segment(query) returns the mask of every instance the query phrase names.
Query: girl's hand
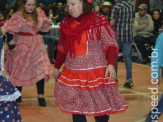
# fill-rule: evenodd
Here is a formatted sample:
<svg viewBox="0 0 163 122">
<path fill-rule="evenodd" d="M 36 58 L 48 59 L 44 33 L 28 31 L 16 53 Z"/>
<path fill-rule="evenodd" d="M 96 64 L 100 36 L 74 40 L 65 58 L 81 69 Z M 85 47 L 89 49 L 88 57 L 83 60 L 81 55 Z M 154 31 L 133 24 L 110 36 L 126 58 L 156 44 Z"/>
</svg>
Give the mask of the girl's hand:
<svg viewBox="0 0 163 122">
<path fill-rule="evenodd" d="M 106 67 L 105 76 L 106 78 L 109 72 L 110 74 L 110 78 L 111 80 L 115 80 L 116 76 L 116 72 L 114 66 L 113 65 L 109 65 Z"/>
<path fill-rule="evenodd" d="M 11 45 L 15 45 L 17 43 L 13 40 L 12 40 L 8 43 Z"/>
<path fill-rule="evenodd" d="M 59 69 L 55 68 L 54 69 L 54 79 L 57 80 L 61 73 Z"/>
</svg>

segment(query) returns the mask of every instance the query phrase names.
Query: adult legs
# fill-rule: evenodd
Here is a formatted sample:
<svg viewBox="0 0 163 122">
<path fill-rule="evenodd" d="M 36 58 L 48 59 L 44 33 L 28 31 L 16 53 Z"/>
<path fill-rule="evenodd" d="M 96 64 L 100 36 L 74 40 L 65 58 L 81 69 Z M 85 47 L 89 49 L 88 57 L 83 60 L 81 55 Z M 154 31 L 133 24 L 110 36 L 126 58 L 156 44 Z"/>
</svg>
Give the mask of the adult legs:
<svg viewBox="0 0 163 122">
<path fill-rule="evenodd" d="M 123 57 L 125 62 L 126 72 L 126 80 L 132 79 L 132 67 L 131 54 L 130 56 L 131 52 L 131 46 L 132 46 L 131 42 L 122 42 L 122 47 Z"/>
<path fill-rule="evenodd" d="M 56 58 L 57 50 L 57 46 L 59 39 L 58 37 L 51 35 L 51 37 L 54 43 L 53 48 L 54 61 Z"/>
<path fill-rule="evenodd" d="M 132 45 L 131 42 L 122 42 L 122 47 L 123 57 L 125 62 L 126 72 L 126 84 L 125 82 L 124 87 L 128 88 L 132 88 L 134 85 L 132 79 L 132 65 L 131 56 L 130 52 L 131 54 L 131 49 Z"/>
<path fill-rule="evenodd" d="M 55 61 L 54 60 L 54 45 L 57 45 L 57 43 L 59 39 L 57 37 L 53 36 L 46 35 L 42 35 L 44 42 L 44 43 L 48 45 L 48 55 L 50 60 L 53 65 Z"/>
<path fill-rule="evenodd" d="M 126 70 L 126 84 L 125 82 L 124 87 L 130 88 L 134 86 L 134 85 L 132 81 L 132 65 L 130 53 L 131 53 L 131 46 L 132 46 L 131 42 L 118 42 L 118 46 L 120 50 L 120 47 L 122 49 L 123 57 L 125 62 Z M 116 58 L 116 66 L 115 64 L 116 75 L 117 77 L 118 67 L 118 62 Z M 116 77 L 116 82 L 118 82 L 118 80 Z"/>
<path fill-rule="evenodd" d="M 142 58 L 147 58 L 146 51 L 145 42 L 146 44 L 145 38 L 141 36 L 137 35 L 139 36 L 135 36 L 134 39 L 135 42 L 139 50 L 142 55 Z"/>
<path fill-rule="evenodd" d="M 159 35 L 154 35 L 156 36 L 150 37 L 149 42 L 150 46 L 153 46 L 154 48 L 156 40 L 158 36 Z"/>
</svg>

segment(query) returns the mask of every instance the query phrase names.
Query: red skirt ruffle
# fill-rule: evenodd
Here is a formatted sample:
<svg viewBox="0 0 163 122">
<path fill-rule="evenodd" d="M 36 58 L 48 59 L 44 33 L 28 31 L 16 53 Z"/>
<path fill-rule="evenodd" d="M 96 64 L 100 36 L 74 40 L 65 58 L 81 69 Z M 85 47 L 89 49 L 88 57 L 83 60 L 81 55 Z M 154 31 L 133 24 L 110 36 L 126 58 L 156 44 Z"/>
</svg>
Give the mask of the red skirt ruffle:
<svg viewBox="0 0 163 122">
<path fill-rule="evenodd" d="M 109 80 L 109 75 L 106 77 L 104 77 L 105 69 L 104 67 L 94 69 L 86 70 L 72 70 L 65 67 L 64 66 L 63 71 L 62 75 L 59 77 L 58 81 L 64 83 L 62 84 L 66 84 L 70 86 L 79 87 L 83 89 L 88 89 L 86 88 L 93 89 L 97 87 L 101 84 L 107 84 L 116 86 L 115 81 L 113 80 Z"/>
<path fill-rule="evenodd" d="M 61 110 L 61 111 L 72 114 L 81 114 L 95 116 L 101 116 L 103 115 L 116 113 L 124 111 L 128 108 L 124 99 L 121 95 L 119 91 L 115 82 L 116 81 L 108 81 L 109 77 L 104 77 L 105 68 L 99 68 L 87 70 L 71 70 L 65 67 L 64 67 L 62 75 L 61 75 L 56 83 L 55 90 L 54 95 L 55 93 L 55 103 Z"/>
</svg>

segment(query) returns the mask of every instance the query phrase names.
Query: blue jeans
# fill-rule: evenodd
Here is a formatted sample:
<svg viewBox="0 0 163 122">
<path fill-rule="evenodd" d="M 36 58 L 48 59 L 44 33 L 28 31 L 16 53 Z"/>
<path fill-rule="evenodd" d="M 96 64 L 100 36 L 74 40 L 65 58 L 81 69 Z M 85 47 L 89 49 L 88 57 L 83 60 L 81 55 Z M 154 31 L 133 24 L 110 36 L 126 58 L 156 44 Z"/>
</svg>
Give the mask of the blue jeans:
<svg viewBox="0 0 163 122">
<path fill-rule="evenodd" d="M 120 50 L 120 47 L 122 49 L 123 57 L 125 62 L 126 70 L 126 80 L 131 79 L 132 79 L 132 66 L 131 57 L 130 52 L 131 54 L 131 49 L 132 43 L 130 42 L 118 42 L 118 46 Z M 116 59 L 116 63 L 115 68 L 117 74 L 118 71 L 118 62 Z"/>
<path fill-rule="evenodd" d="M 152 122 L 152 120 L 156 121 L 156 119 L 157 121 L 163 112 L 163 93 L 158 103 L 158 105 L 151 109 L 151 110 L 148 114 L 146 120 L 146 122 Z M 161 76 L 162 75 L 161 77 L 163 78 L 163 67 L 162 70 Z"/>
<path fill-rule="evenodd" d="M 42 35 L 44 43 L 48 45 L 48 55 L 50 60 L 53 59 L 54 59 L 54 46 L 57 46 L 58 40 L 59 40 L 58 37 L 50 35 Z"/>
</svg>

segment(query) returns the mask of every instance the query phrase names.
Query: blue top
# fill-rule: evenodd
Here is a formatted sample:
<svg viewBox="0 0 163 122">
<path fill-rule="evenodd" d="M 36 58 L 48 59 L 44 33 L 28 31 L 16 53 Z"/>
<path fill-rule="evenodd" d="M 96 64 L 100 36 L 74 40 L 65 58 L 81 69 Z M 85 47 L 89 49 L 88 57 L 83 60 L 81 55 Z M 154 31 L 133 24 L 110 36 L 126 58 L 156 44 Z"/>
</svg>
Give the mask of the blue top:
<svg viewBox="0 0 163 122">
<path fill-rule="evenodd" d="M 160 33 L 158 37 L 157 38 L 155 46 L 151 55 L 151 72 L 152 74 L 151 75 L 152 79 L 158 79 L 159 77 L 159 68 L 162 67 L 163 67 L 163 33 Z"/>
<path fill-rule="evenodd" d="M 3 39 L 0 34 L 0 71 L 3 70 L 4 57 L 4 53 L 2 52 L 3 46 Z"/>
<path fill-rule="evenodd" d="M 0 51 L 2 49 L 3 45 L 3 39 L 0 34 Z"/>
</svg>

